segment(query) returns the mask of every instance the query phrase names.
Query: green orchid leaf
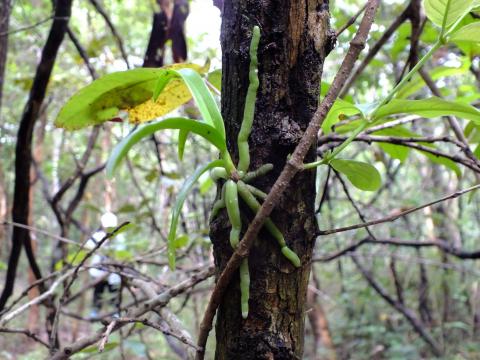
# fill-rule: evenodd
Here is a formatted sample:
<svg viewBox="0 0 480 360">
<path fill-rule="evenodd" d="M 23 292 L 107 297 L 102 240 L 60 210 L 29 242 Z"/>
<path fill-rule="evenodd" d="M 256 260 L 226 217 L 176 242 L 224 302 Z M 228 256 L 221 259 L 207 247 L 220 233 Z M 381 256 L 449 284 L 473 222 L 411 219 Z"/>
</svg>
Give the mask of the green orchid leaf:
<svg viewBox="0 0 480 360">
<path fill-rule="evenodd" d="M 203 118 L 206 123 L 212 126 L 225 138 L 225 130 L 222 116 L 213 96 L 209 90 L 201 76 L 193 69 L 184 68 L 179 70 L 165 70 L 160 76 L 154 91 L 153 94 L 153 99 L 155 102 L 169 82 L 175 79 L 181 79 L 189 89 Z"/>
<path fill-rule="evenodd" d="M 195 184 L 203 173 L 204 173 L 215 167 L 224 167 L 224 160 L 215 160 L 202 167 L 197 168 L 193 174 L 187 178 L 182 187 L 176 199 L 175 204 L 173 208 L 171 219 L 169 232 L 167 237 L 168 241 L 168 259 L 170 268 L 173 270 L 175 269 L 176 256 L 176 234 L 178 222 L 183 204 L 187 196 L 190 192 Z"/>
<path fill-rule="evenodd" d="M 379 189 L 381 185 L 381 177 L 377 169 L 371 164 L 353 160 L 334 159 L 330 161 L 330 165 L 337 171 L 345 175 L 352 184 L 358 189 L 366 191 L 375 191 Z"/>
<path fill-rule="evenodd" d="M 179 130 L 178 139 L 178 156 L 180 161 L 184 160 L 183 159 L 184 151 L 186 142 L 188 138 L 189 133 L 191 133 L 187 130 L 181 130 L 183 129 Z"/>
<path fill-rule="evenodd" d="M 222 152 L 226 150 L 226 145 L 223 138 L 216 129 L 205 123 L 187 118 L 177 117 L 141 125 L 126 137 L 118 144 L 114 148 L 111 155 L 108 160 L 106 168 L 107 172 L 107 176 L 112 177 L 114 171 L 133 145 L 135 144 L 159 130 L 168 129 L 177 129 L 191 132 L 200 135 Z"/>
<path fill-rule="evenodd" d="M 461 118 L 470 120 L 480 125 L 480 111 L 474 107 L 467 104 L 447 100 L 436 97 L 432 97 L 424 100 L 413 100 L 395 99 L 384 105 L 379 108 L 375 115 L 376 119 L 398 114 L 415 114 L 423 117 L 430 118 L 452 115 Z"/>
</svg>

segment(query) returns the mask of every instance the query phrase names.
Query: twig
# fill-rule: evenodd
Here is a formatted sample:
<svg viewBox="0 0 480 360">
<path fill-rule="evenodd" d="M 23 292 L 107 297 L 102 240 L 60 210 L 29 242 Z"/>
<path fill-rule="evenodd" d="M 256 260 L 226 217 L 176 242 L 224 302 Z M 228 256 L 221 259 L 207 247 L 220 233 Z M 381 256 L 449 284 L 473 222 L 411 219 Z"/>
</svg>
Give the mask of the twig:
<svg viewBox="0 0 480 360">
<path fill-rule="evenodd" d="M 1 225 L 8 226 L 12 226 L 21 228 L 26 229 L 33 232 L 39 233 L 52 238 L 59 241 L 71 244 L 77 246 L 82 246 L 81 244 L 75 241 L 52 233 L 35 227 L 10 221 L 3 221 Z"/>
<path fill-rule="evenodd" d="M 410 4 L 394 21 L 377 42 L 369 51 L 365 58 L 355 71 L 353 72 L 344 85 L 342 90 L 339 96 L 344 97 L 358 77 L 364 70 L 373 59 L 380 50 L 394 33 L 407 18 L 407 16 L 410 8 Z"/>
<path fill-rule="evenodd" d="M 127 54 L 124 47 L 122 38 L 121 37 L 117 31 L 113 23 L 105 10 L 100 4 L 97 0 L 90 0 L 91 3 L 95 8 L 98 12 L 104 19 L 117 42 L 119 48 L 123 59 L 125 62 L 128 69 L 130 69 L 130 67 Z"/>
<path fill-rule="evenodd" d="M 48 348 L 48 343 L 42 340 L 39 336 L 27 329 L 14 329 L 4 328 L 0 328 L 0 333 L 5 333 L 22 334 L 30 338 Z"/>
<path fill-rule="evenodd" d="M 355 23 L 358 17 L 362 14 L 365 9 L 367 5 L 366 3 L 362 8 L 359 9 L 357 13 L 350 18 L 336 33 L 335 36 L 337 38 L 349 27 Z"/>
<path fill-rule="evenodd" d="M 433 353 L 437 356 L 441 356 L 442 352 L 439 346 L 436 342 L 426 330 L 420 320 L 417 318 L 412 310 L 406 307 L 398 301 L 392 298 L 384 288 L 380 286 L 380 285 L 358 260 L 355 256 L 351 256 L 352 259 L 366 280 L 387 303 L 388 303 L 403 315 L 417 332 L 430 347 Z"/>
<path fill-rule="evenodd" d="M 103 334 L 102 335 L 98 348 L 98 352 L 100 353 L 104 351 L 104 348 L 108 340 L 108 338 L 110 334 L 113 330 L 116 325 L 122 321 L 114 320 L 107 326 L 107 327 Z M 124 323 L 128 323 L 128 320 L 127 322 Z"/>
<path fill-rule="evenodd" d="M 366 244 L 383 245 L 389 245 L 403 247 L 421 248 L 424 247 L 436 247 L 445 252 L 460 259 L 480 259 L 480 250 L 474 251 L 468 251 L 454 247 L 446 241 L 438 239 L 434 241 L 412 241 L 393 238 L 389 239 L 372 239 L 371 237 L 367 237 L 332 254 L 314 258 L 313 261 L 328 262 L 354 251 Z"/>
<path fill-rule="evenodd" d="M 401 212 L 379 219 L 350 226 L 327 230 L 321 231 L 318 232 L 318 235 L 328 235 L 341 232 L 363 228 L 387 222 L 393 222 L 399 218 L 422 209 L 442 202 L 447 200 L 454 199 L 469 192 L 476 190 L 480 188 L 480 184 L 475 185 L 466 189 L 457 191 L 453 193 L 443 197 L 419 206 L 411 208 Z"/>
<path fill-rule="evenodd" d="M 52 16 L 49 17 L 45 19 L 39 21 L 33 24 L 6 32 L 0 33 L 0 37 L 7 36 L 20 32 L 32 29 L 51 20 L 56 20 L 54 19 L 63 20 L 68 20 L 68 17 L 56 17 L 52 15 Z"/>
<path fill-rule="evenodd" d="M 407 147 L 439 157 L 444 158 L 463 165 L 476 173 L 480 173 L 480 168 L 476 161 L 473 161 L 470 157 L 464 158 L 460 156 L 442 152 L 433 147 L 429 147 L 418 143 L 425 143 L 446 142 L 454 144 L 462 150 L 466 155 L 469 150 L 467 146 L 463 143 L 446 136 L 440 137 L 412 137 L 406 138 L 402 137 L 382 136 L 377 136 L 359 135 L 352 141 L 359 142 L 365 142 L 369 144 L 373 142 L 388 143 L 400 145 Z M 342 142 L 349 137 L 333 134 L 319 138 L 319 146 L 329 142 Z M 328 149 L 322 148 L 322 152 L 324 152 L 334 145 L 326 147 Z"/>
<path fill-rule="evenodd" d="M 202 271 L 189 277 L 188 279 L 166 290 L 158 295 L 154 298 L 144 303 L 139 308 L 130 308 L 127 312 L 126 318 L 139 318 L 148 312 L 166 306 L 171 299 L 184 292 L 204 280 L 210 277 L 214 274 L 214 266 L 210 266 Z M 87 347 L 96 343 L 101 339 L 103 334 L 105 333 L 106 327 L 104 327 L 94 334 L 81 338 L 72 344 L 65 346 L 51 357 L 51 360 L 68 359 L 69 357 Z M 123 327 L 125 324 L 117 322 L 112 331 L 113 332 Z"/>
<path fill-rule="evenodd" d="M 42 293 L 42 294 L 21 306 L 17 309 L 10 312 L 6 314 L 0 318 L 0 326 L 3 326 L 10 321 L 25 311 L 32 306 L 38 304 L 42 302 L 53 294 L 55 290 L 62 282 L 73 274 L 73 269 L 60 276 L 55 282 L 54 281 L 48 290 Z"/>
<path fill-rule="evenodd" d="M 318 131 L 326 115 L 331 108 L 361 51 L 365 46 L 369 31 L 379 4 L 379 0 L 369 0 L 365 13 L 357 33 L 351 42 L 350 47 L 332 83 L 326 96 L 316 111 L 305 132 L 272 188 L 266 199 L 250 224 L 242 240 L 228 262 L 225 268 L 219 277 L 206 310 L 200 327 L 197 345 L 201 348 L 205 348 L 209 333 L 212 327 L 213 318 L 230 281 L 243 259 L 247 256 L 251 247 L 263 224 L 278 202 L 295 174 L 303 168 L 303 160 L 317 137 Z M 200 360 L 204 358 L 204 350 L 197 352 L 196 359 Z"/>
</svg>

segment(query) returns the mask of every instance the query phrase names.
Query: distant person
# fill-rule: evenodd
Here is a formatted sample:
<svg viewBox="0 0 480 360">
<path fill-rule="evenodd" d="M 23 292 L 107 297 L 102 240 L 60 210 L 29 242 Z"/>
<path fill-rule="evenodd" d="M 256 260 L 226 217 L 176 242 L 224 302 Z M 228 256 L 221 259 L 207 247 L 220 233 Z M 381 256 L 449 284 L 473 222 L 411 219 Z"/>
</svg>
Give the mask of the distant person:
<svg viewBox="0 0 480 360">
<path fill-rule="evenodd" d="M 108 303 L 114 306 L 119 317 L 120 312 L 121 278 L 118 274 L 109 272 L 95 267 L 91 267 L 88 272 L 93 279 L 98 281 L 94 287 L 93 296 L 93 308 L 90 314 L 90 317 L 95 318 L 99 317 L 104 303 Z M 106 212 L 101 218 L 102 227 L 91 236 L 87 241 L 85 245 L 86 248 L 91 250 L 106 236 L 106 232 L 102 229 L 107 229 L 116 227 L 118 225 L 118 221 L 116 215 L 110 212 Z M 97 265 L 108 260 L 108 256 L 95 253 L 91 259 L 91 266 Z"/>
</svg>

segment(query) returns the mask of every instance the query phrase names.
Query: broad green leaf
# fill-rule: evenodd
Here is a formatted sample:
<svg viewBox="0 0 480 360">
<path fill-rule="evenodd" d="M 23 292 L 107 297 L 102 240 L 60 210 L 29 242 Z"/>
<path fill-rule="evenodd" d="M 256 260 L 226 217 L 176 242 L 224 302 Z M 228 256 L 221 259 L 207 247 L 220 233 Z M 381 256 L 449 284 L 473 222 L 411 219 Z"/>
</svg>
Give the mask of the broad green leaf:
<svg viewBox="0 0 480 360">
<path fill-rule="evenodd" d="M 458 41 L 477 43 L 480 43 L 480 37 L 479 39 L 480 31 L 480 21 L 471 23 L 461 28 L 456 31 L 449 37 L 449 41 L 455 42 Z"/>
<path fill-rule="evenodd" d="M 480 159 L 480 144 L 475 148 L 474 152 L 473 152 L 476 157 Z"/>
<path fill-rule="evenodd" d="M 360 119 L 356 119 L 335 127 L 335 133 L 340 134 L 346 134 L 353 131 L 363 124 L 362 123 L 366 120 Z M 370 123 L 369 126 L 371 126 Z M 374 125 L 373 123 L 372 126 Z"/>
<path fill-rule="evenodd" d="M 464 131 L 465 136 L 466 136 L 469 141 L 469 143 L 480 143 L 480 125 L 476 124 L 473 122 L 469 122 L 465 128 Z"/>
<path fill-rule="evenodd" d="M 132 146 L 159 130 L 168 129 L 173 129 L 186 130 L 197 134 L 203 137 L 222 152 L 226 150 L 226 145 L 224 139 L 215 128 L 205 123 L 186 118 L 176 117 L 178 118 L 170 118 L 163 120 L 146 124 L 140 126 L 126 137 L 118 144 L 114 148 L 108 160 L 106 167 L 108 177 L 112 177 L 114 171 L 121 161 L 126 155 Z"/>
<path fill-rule="evenodd" d="M 211 72 L 207 75 L 207 79 L 209 83 L 213 86 L 219 91 L 221 92 L 222 78 L 222 73 L 220 69 L 218 69 Z"/>
<path fill-rule="evenodd" d="M 474 121 L 476 123 L 480 124 L 480 111 L 474 107 L 469 105 L 452 101 L 446 100 L 437 97 L 434 97 L 423 100 L 411 100 L 395 99 L 385 105 L 381 106 L 375 115 L 376 119 L 397 114 L 407 113 L 408 114 L 414 114 L 428 118 L 432 118 L 437 117 L 451 115 Z"/>
<path fill-rule="evenodd" d="M 70 98 L 60 111 L 54 125 L 70 130 L 75 130 L 88 126 L 100 124 L 117 116 L 120 110 L 127 111 L 131 122 L 143 122 L 166 114 L 182 104 L 190 100 L 191 96 L 186 86 L 179 80 L 170 83 L 155 105 L 153 110 L 151 98 L 158 79 L 165 69 L 138 68 L 130 70 L 108 74 L 96 80 L 79 91 Z M 190 67 L 202 72 L 201 66 L 193 64 L 178 64 L 167 67 L 172 68 Z"/>
<path fill-rule="evenodd" d="M 173 79 L 181 78 L 190 91 L 192 95 L 204 121 L 208 124 L 212 126 L 225 138 L 225 132 L 223 119 L 213 96 L 207 87 L 204 81 L 198 73 L 192 69 L 185 68 L 178 70 L 163 70 L 153 94 L 153 101 L 158 102 L 157 98 L 161 95 L 168 84 Z"/>
<path fill-rule="evenodd" d="M 361 190 L 368 191 L 375 191 L 380 188 L 381 184 L 381 177 L 378 171 L 374 166 L 363 162 L 352 160 L 334 159 L 330 161 L 330 165 L 337 171 L 345 175 L 354 186 Z"/>
<path fill-rule="evenodd" d="M 392 158 L 397 159 L 403 162 L 407 159 L 410 151 L 409 148 L 401 145 L 392 144 L 388 143 L 378 143 L 378 146 L 386 153 Z"/>
<path fill-rule="evenodd" d="M 391 157 L 399 160 L 403 162 L 407 159 L 409 154 L 410 150 L 409 148 L 401 145 L 392 144 L 388 143 L 378 143 L 379 147 L 384 151 Z M 401 126 L 394 126 L 396 127 L 389 128 L 374 132 L 371 134 L 382 136 L 407 137 L 417 137 L 418 135 L 412 132 Z"/>
<path fill-rule="evenodd" d="M 420 135 L 414 132 L 413 132 L 402 126 L 396 126 L 394 127 L 385 129 L 372 133 L 376 135 L 389 136 L 411 138 L 420 137 Z M 454 171 L 459 178 L 461 176 L 461 172 L 460 168 L 456 164 L 456 163 L 446 158 L 436 156 L 430 153 L 421 150 L 413 149 L 418 152 L 425 156 L 431 161 L 438 164 L 442 165 Z M 438 149 L 435 145 L 431 143 L 420 142 L 416 144 L 434 149 Z M 403 151 L 399 149 L 401 148 L 409 150 L 411 149 L 400 145 L 386 144 L 381 145 L 390 145 L 395 147 L 395 151 Z M 393 157 L 393 154 L 388 153 Z"/>
<path fill-rule="evenodd" d="M 368 116 L 374 111 L 378 104 L 378 102 L 373 102 L 375 103 L 367 103 L 355 104 L 356 108 L 358 108 L 361 112 L 364 118 L 368 118 Z"/>
<path fill-rule="evenodd" d="M 202 174 L 211 169 L 215 167 L 224 167 L 224 160 L 215 160 L 202 167 L 197 168 L 191 176 L 187 178 L 182 187 L 176 199 L 174 207 L 172 211 L 170 226 L 169 232 L 167 237 L 168 241 L 168 259 L 170 268 L 173 270 L 175 269 L 176 254 L 175 249 L 176 232 L 179 218 L 183 204 L 187 196 L 190 192 L 194 185 Z"/>
<path fill-rule="evenodd" d="M 124 249 L 122 250 L 116 250 L 113 252 L 113 256 L 116 260 L 123 261 L 132 260 L 133 258 L 132 252 L 128 250 Z"/>
<path fill-rule="evenodd" d="M 181 235 L 175 239 L 174 245 L 176 249 L 182 248 L 183 247 L 187 245 L 189 241 L 189 239 L 188 235 Z"/>
<path fill-rule="evenodd" d="M 355 106 L 355 105 L 351 103 L 341 99 L 337 99 L 330 110 L 322 124 L 322 129 L 324 134 L 327 135 L 332 132 L 332 127 L 337 123 L 342 120 L 346 119 L 347 117 L 361 113 L 360 109 Z"/>
<path fill-rule="evenodd" d="M 425 12 L 428 18 L 435 24 L 445 30 L 449 29 L 455 22 L 463 17 L 475 6 L 476 0 L 424 0 Z"/>
</svg>

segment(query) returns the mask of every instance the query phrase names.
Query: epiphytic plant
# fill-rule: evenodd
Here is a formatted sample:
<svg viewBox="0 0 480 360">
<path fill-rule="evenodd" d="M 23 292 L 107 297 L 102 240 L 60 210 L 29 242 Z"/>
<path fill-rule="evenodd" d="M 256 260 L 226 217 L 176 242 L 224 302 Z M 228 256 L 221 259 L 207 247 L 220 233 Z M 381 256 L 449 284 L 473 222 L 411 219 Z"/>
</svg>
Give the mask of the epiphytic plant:
<svg viewBox="0 0 480 360">
<path fill-rule="evenodd" d="M 226 145 L 224 122 L 214 98 L 199 73 L 200 68 L 193 65 L 175 66 L 162 69 L 140 69 L 124 72 L 120 75 L 111 74 L 91 84 L 72 97 L 60 113 L 56 122 L 58 126 L 73 129 L 90 124 L 100 123 L 116 116 L 119 110 L 125 110 L 134 121 L 149 120 L 171 110 L 190 99 L 183 91 L 181 100 L 176 102 L 171 99 L 179 97 L 172 93 L 178 87 L 185 84 L 198 107 L 203 119 L 197 120 L 180 117 L 175 117 L 141 125 L 121 141 L 113 150 L 107 164 L 107 173 L 110 177 L 134 144 L 160 130 L 165 129 L 179 129 L 178 151 L 179 157 L 183 158 L 184 147 L 189 133 L 194 133 L 202 137 L 219 150 L 220 158 L 198 168 L 184 183 L 178 195 L 172 212 L 168 240 L 168 256 L 170 267 L 175 269 L 175 245 L 177 226 L 182 206 L 188 194 L 201 175 L 210 170 L 213 180 L 224 180 L 221 197 L 213 206 L 211 218 L 215 217 L 219 210 L 226 207 L 229 220 L 232 227 L 230 234 L 230 244 L 234 249 L 238 244 L 242 228 L 239 205 L 239 195 L 253 211 L 257 211 L 266 194 L 248 183 L 258 177 L 266 174 L 274 167 L 270 164 L 266 164 L 250 172 L 250 159 L 248 139 L 252 128 L 258 84 L 257 53 L 260 36 L 260 28 L 253 27 L 250 51 L 249 85 L 245 102 L 244 117 L 238 137 L 239 163 L 235 166 Z M 268 220 L 265 227 L 279 244 L 283 254 L 296 268 L 302 264 L 299 258 L 287 245 L 283 235 L 272 221 Z M 249 285 L 250 281 L 248 259 L 244 259 L 240 271 L 241 307 L 244 319 L 248 316 Z M 158 109 L 157 103 L 169 102 L 174 102 L 173 106 Z M 159 102 L 159 97 L 166 94 L 167 98 Z"/>
<path fill-rule="evenodd" d="M 148 121 L 164 115 L 186 102 L 193 96 L 202 117 L 201 121 L 180 117 L 168 118 L 141 125 L 121 141 L 114 149 L 107 165 L 109 177 L 134 144 L 162 129 L 179 129 L 178 153 L 181 160 L 189 133 L 200 135 L 220 151 L 220 157 L 197 169 L 184 183 L 172 211 L 168 241 L 168 258 L 171 269 L 175 268 L 175 246 L 177 226 L 181 208 L 188 194 L 201 175 L 209 170 L 214 181 L 223 181 L 220 198 L 213 204 L 211 220 L 225 207 L 231 225 L 230 244 L 235 249 L 238 245 L 242 228 L 239 203 L 239 197 L 256 213 L 260 207 L 260 201 L 266 198 L 265 193 L 249 184 L 253 179 L 266 174 L 274 167 L 270 164 L 265 164 L 254 170 L 250 169 L 249 137 L 253 124 L 257 91 L 259 84 L 257 64 L 257 53 L 260 37 L 260 29 L 254 26 L 250 48 L 249 85 L 245 102 L 244 115 L 237 141 L 239 161 L 235 167 L 226 145 L 224 122 L 214 98 L 201 76 L 206 71 L 194 64 L 185 64 L 156 69 L 137 69 L 107 75 L 81 90 L 69 100 L 58 116 L 56 124 L 67 129 L 75 129 L 88 125 L 98 124 L 116 117 L 120 109 L 126 111 L 133 122 Z M 372 191 L 378 189 L 381 183 L 380 175 L 374 166 L 362 162 L 335 158 L 338 154 L 362 132 L 375 124 L 387 122 L 386 118 L 394 114 L 409 113 L 429 117 L 445 115 L 455 115 L 470 120 L 476 124 L 480 123 L 480 112 L 472 106 L 435 97 L 424 100 L 408 100 L 399 98 L 400 91 L 408 87 L 408 82 L 439 47 L 447 42 L 469 39 L 479 27 L 477 22 L 460 27 L 460 22 L 474 5 L 473 1 L 459 11 L 449 12 L 450 1 L 439 3 L 431 0 L 426 2 L 427 16 L 442 29 L 438 40 L 432 48 L 389 94 L 382 101 L 371 104 L 354 104 L 344 100 L 337 100 L 324 121 L 322 128 L 327 135 L 339 121 L 354 115 L 360 117 L 343 125 L 351 135 L 341 144 L 318 161 L 304 165 L 304 170 L 315 168 L 320 165 L 328 165 L 347 176 L 353 185 L 362 190 Z M 296 267 L 301 267 L 301 261 L 295 252 L 289 248 L 282 233 L 271 220 L 267 218 L 264 227 L 279 244 L 283 255 Z M 240 269 L 241 309 L 243 318 L 248 316 L 249 278 L 248 259 L 244 259 Z M 441 17 L 428 7 L 441 8 Z"/>
<path fill-rule="evenodd" d="M 112 175 L 114 170 L 131 147 L 140 140 L 158 130 L 170 128 L 179 129 L 179 156 L 183 157 L 183 149 L 189 132 L 195 133 L 203 137 L 220 150 L 220 159 L 211 162 L 195 171 L 184 184 L 177 198 L 172 215 L 168 239 L 169 243 L 168 250 L 169 263 L 171 268 L 175 268 L 175 244 L 177 224 L 183 202 L 195 183 L 204 172 L 211 170 L 214 180 L 221 179 L 225 180 L 221 193 L 221 198 L 214 204 L 212 216 L 216 215 L 221 208 L 226 207 L 229 220 L 231 225 L 230 244 L 235 249 L 239 241 L 242 225 L 240 215 L 238 195 L 243 199 L 252 210 L 257 211 L 260 205 L 256 197 L 263 198 L 265 194 L 260 190 L 246 183 L 271 170 L 272 166 L 267 164 L 257 170 L 248 172 L 250 165 L 250 159 L 248 139 L 252 128 L 257 90 L 259 85 L 257 63 L 257 53 L 261 30 L 254 26 L 250 48 L 250 58 L 249 85 L 245 102 L 244 115 L 238 138 L 239 161 L 237 166 L 234 165 L 226 146 L 226 139 L 223 119 L 213 97 L 200 76 L 193 69 L 168 70 L 162 71 L 153 94 L 154 102 L 168 83 L 174 79 L 182 79 L 191 92 L 203 117 L 203 121 L 198 121 L 182 118 L 172 118 L 149 124 L 143 125 L 129 135 L 116 146 L 107 164 L 107 174 Z M 248 317 L 248 306 L 250 278 L 247 258 L 240 268 L 241 309 L 243 318 Z M 297 255 L 288 247 L 282 234 L 270 219 L 265 227 L 279 243 L 282 253 L 294 266 L 299 267 L 301 263 Z"/>
</svg>

